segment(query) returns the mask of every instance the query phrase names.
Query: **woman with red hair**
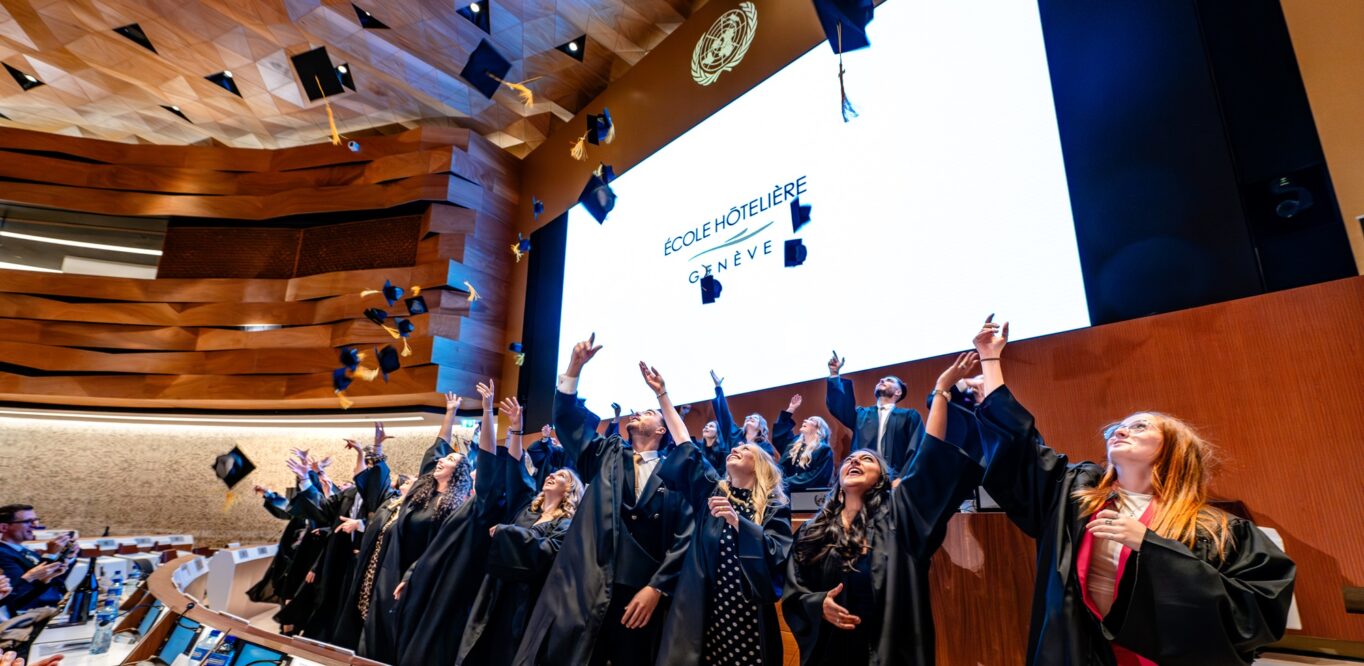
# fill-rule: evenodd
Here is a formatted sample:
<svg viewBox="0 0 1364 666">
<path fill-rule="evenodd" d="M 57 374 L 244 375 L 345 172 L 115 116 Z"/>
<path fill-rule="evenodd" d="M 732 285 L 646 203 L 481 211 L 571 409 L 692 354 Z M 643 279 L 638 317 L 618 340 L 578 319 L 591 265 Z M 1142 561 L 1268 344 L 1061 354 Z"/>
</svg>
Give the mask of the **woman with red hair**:
<svg viewBox="0 0 1364 666">
<path fill-rule="evenodd" d="M 976 411 L 986 469 L 983 485 L 1021 529 L 1038 541 L 1038 556 L 1027 664 L 1081 664 L 1101 666 L 1237 666 L 1251 662 L 1257 649 L 1281 638 L 1285 628 L 1295 575 L 1294 563 L 1248 520 L 1229 515 L 1209 505 L 1210 468 L 1214 450 L 1191 427 L 1171 416 L 1153 412 L 1137 412 L 1103 429 L 1108 454 L 1105 464 L 1075 463 L 1045 445 L 1032 416 L 1005 386 L 1001 359 L 1009 329 L 988 319 L 973 341 L 984 372 L 985 396 Z"/>
</svg>

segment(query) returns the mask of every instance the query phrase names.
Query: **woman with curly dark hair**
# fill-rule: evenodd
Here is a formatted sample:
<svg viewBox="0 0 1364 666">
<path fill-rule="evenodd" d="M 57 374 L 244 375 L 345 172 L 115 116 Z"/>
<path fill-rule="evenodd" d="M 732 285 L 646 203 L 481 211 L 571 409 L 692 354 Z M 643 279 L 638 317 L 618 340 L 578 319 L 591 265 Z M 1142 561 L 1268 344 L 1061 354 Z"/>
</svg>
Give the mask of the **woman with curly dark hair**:
<svg viewBox="0 0 1364 666">
<path fill-rule="evenodd" d="M 934 664 L 934 633 L 929 596 L 928 565 L 943 539 L 949 518 L 978 481 L 981 471 L 976 459 L 941 439 L 946 436 L 946 399 L 938 396 L 964 376 L 975 361 L 973 354 L 963 354 L 939 378 L 924 438 L 899 483 L 893 485 L 886 461 L 873 451 L 862 448 L 845 458 L 836 475 L 836 485 L 818 514 L 799 529 L 788 565 L 782 605 L 784 615 L 800 648 L 802 666 L 827 665 L 850 666 L 864 664 L 930 666 Z"/>
<path fill-rule="evenodd" d="M 398 630 L 394 613 L 397 603 L 395 594 L 406 573 L 428 548 L 443 521 L 467 501 L 473 491 L 472 468 L 466 452 L 458 450 L 450 444 L 454 418 L 460 398 L 449 392 L 446 396 L 447 409 L 441 431 L 435 442 L 424 454 L 419 476 L 405 498 L 391 527 L 385 531 L 382 557 L 372 575 L 371 595 L 361 641 L 357 652 L 362 656 L 387 663 L 396 663 Z"/>
</svg>

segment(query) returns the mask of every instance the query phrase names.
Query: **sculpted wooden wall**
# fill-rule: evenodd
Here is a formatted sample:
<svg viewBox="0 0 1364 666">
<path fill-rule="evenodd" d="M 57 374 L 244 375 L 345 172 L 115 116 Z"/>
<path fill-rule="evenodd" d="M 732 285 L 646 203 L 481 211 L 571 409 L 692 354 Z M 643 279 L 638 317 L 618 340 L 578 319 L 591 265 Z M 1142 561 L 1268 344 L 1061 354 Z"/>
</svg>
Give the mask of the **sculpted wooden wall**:
<svg viewBox="0 0 1364 666">
<path fill-rule="evenodd" d="M 1097 429 L 1138 410 L 1169 411 L 1195 425 L 1220 448 L 1224 464 L 1213 486 L 1216 496 L 1243 501 L 1258 524 L 1279 530 L 1299 568 L 1296 593 L 1304 629 L 1291 635 L 1364 642 L 1364 615 L 1346 614 L 1341 586 L 1364 586 L 1364 512 L 1357 509 L 1364 470 L 1357 462 L 1359 443 L 1364 440 L 1364 388 L 1357 379 L 1364 356 L 1364 276 L 1122 323 L 1014 342 L 1006 351 L 1006 381 L 1033 412 L 1050 445 L 1076 459 L 1102 460 L 1105 451 Z M 835 429 L 836 451 L 845 453 L 851 436 L 823 409 L 824 379 L 730 398 L 735 415 L 758 411 L 772 420 L 794 392 L 804 395 L 801 416 L 822 415 Z M 943 597 L 936 597 L 942 654 L 979 655 L 981 636 L 1004 630 L 988 620 L 990 616 L 1013 617 L 1018 610 L 1002 599 L 993 610 L 987 592 L 963 619 L 970 624 L 945 631 Z M 947 360 L 947 356 L 851 374 L 860 404 L 870 404 L 873 381 L 889 372 L 902 378 L 911 388 L 905 403 L 925 414 L 924 399 Z M 997 567 L 1032 568 L 1031 556 L 1006 548 L 1003 554 L 1018 561 L 1005 565 L 987 544 L 982 582 L 1011 589 Z M 954 579 L 975 591 L 972 576 L 954 568 L 934 571 L 935 580 Z M 711 417 L 709 406 L 701 403 L 687 419 L 695 432 Z M 961 543 L 1008 544 L 1010 540 L 992 532 Z M 809 364 L 811 375 L 825 375 L 825 357 L 790 361 Z M 961 331 L 962 348 L 968 347 L 974 331 Z M 967 640 L 957 647 L 942 643 Z"/>
<path fill-rule="evenodd" d="M 27 178 L 0 188 L 0 200 L 21 204 L 126 215 L 172 216 L 159 280 L 142 280 L 0 271 L 0 401 L 118 407 L 214 409 L 337 409 L 330 381 L 340 346 L 402 345 L 361 315 L 366 308 L 387 306 L 381 297 L 359 295 L 390 280 L 405 289 L 420 285 L 432 313 L 413 317 L 412 354 L 388 383 L 355 381 L 348 394 L 359 407 L 440 405 L 439 389 L 470 391 L 475 380 L 498 375 L 512 362 L 505 350 L 506 288 L 513 261 L 511 215 L 519 195 L 516 159 L 466 129 L 428 128 L 396 135 L 363 139 L 359 152 L 327 144 L 277 150 L 130 145 L 0 129 L 0 178 Z M 470 303 L 466 281 L 482 298 Z M 407 314 L 401 302 L 389 314 Z"/>
</svg>

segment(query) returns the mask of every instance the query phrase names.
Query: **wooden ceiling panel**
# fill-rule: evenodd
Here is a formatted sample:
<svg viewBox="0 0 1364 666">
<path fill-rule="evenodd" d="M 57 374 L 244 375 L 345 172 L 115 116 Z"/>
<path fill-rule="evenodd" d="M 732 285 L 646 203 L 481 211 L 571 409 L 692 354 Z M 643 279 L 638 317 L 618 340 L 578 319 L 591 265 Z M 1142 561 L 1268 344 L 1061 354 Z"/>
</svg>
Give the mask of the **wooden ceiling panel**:
<svg viewBox="0 0 1364 666">
<path fill-rule="evenodd" d="M 4 125 L 76 136 L 90 136 L 132 143 L 186 144 L 205 143 L 247 148 L 278 148 L 325 141 L 328 134 L 325 104 L 306 99 L 289 56 L 324 45 L 334 65 L 348 63 L 357 88 L 330 99 L 340 132 L 363 133 L 374 127 L 456 124 L 479 132 L 514 154 L 524 155 L 544 141 L 544 127 L 571 117 L 688 17 L 696 0 L 483 0 L 490 17 L 491 35 L 453 11 L 463 3 L 434 3 L 427 0 L 365 0 L 357 3 L 390 29 L 363 29 L 349 0 L 0 0 L 0 58 L 47 84 L 25 91 L 7 77 L 0 77 L 0 112 L 11 118 Z M 509 81 L 542 77 L 529 84 L 538 102 L 528 107 L 504 87 L 490 100 L 472 91 L 459 75 L 471 51 L 486 38 L 512 63 Z M 136 22 L 156 48 L 155 54 L 112 30 Z M 587 34 L 583 63 L 558 51 L 556 46 Z M 230 70 L 241 97 L 203 78 Z M 178 105 L 191 122 L 185 122 L 159 107 Z"/>
</svg>

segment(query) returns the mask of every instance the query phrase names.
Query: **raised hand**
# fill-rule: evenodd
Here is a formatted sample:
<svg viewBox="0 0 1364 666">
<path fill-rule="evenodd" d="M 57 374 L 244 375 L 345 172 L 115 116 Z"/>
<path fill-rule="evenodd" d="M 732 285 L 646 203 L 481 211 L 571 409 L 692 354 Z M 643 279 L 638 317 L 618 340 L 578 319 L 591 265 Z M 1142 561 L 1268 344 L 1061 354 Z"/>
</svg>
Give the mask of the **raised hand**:
<svg viewBox="0 0 1364 666">
<path fill-rule="evenodd" d="M 639 367 L 642 375 L 646 383 L 655 393 L 659 398 L 666 392 L 665 381 L 657 370 L 649 366 L 644 362 L 640 360 Z"/>
<path fill-rule="evenodd" d="M 267 488 L 258 484 L 253 486 L 253 492 L 259 495 L 264 496 L 269 492 Z"/>
<path fill-rule="evenodd" d="M 802 403 L 802 397 L 800 394 L 796 394 L 791 397 L 786 410 L 789 413 L 793 414 L 798 410 Z"/>
<path fill-rule="evenodd" d="M 846 359 L 839 356 L 834 349 L 832 356 L 828 362 L 828 367 L 830 372 L 830 376 L 838 376 L 845 363 Z"/>
<path fill-rule="evenodd" d="M 522 422 L 522 409 L 516 396 L 510 396 L 500 401 L 500 408 L 503 414 L 507 416 L 512 430 L 521 430 Z"/>
<path fill-rule="evenodd" d="M 495 396 L 495 386 L 493 381 L 490 377 L 486 384 L 481 382 L 476 385 L 476 390 L 481 397 L 481 405 L 484 410 L 492 410 L 494 406 Z"/>
<path fill-rule="evenodd" d="M 595 345 L 595 333 L 592 333 L 588 340 L 577 343 L 572 350 L 568 368 L 565 374 L 571 377 L 578 377 L 583 366 L 593 358 L 602 347 L 601 345 Z"/>
<path fill-rule="evenodd" d="M 363 453 L 363 450 L 354 439 L 342 439 L 345 444 L 345 448 L 349 450 L 353 450 L 359 453 Z"/>
<path fill-rule="evenodd" d="M 321 460 L 316 462 L 316 469 L 320 472 L 325 470 L 330 467 L 333 462 L 332 456 L 326 456 Z"/>
<path fill-rule="evenodd" d="M 621 412 L 621 407 L 619 403 L 613 402 L 611 405 L 614 415 L 614 420 L 618 420 L 620 416 Z"/>
<path fill-rule="evenodd" d="M 947 392 L 959 381 L 970 376 L 979 359 L 979 354 L 975 352 L 964 352 L 959 355 L 954 362 L 943 371 L 937 380 L 935 387 L 939 392 Z"/>
<path fill-rule="evenodd" d="M 446 405 L 446 410 L 449 411 L 457 410 L 460 403 L 460 398 L 454 391 L 444 392 L 444 394 Z"/>
<path fill-rule="evenodd" d="M 981 359 L 987 360 L 999 358 L 1008 340 L 1009 323 L 999 324 L 993 323 L 993 312 L 985 321 L 980 331 L 973 339 L 973 344 Z"/>
<path fill-rule="evenodd" d="M 374 446 L 376 450 L 380 449 L 384 441 L 395 438 L 394 436 L 386 435 L 383 423 L 381 422 L 375 422 L 374 441 Z"/>
<path fill-rule="evenodd" d="M 719 377 L 714 370 L 710 370 L 710 375 L 715 386 L 720 387 L 724 381 L 724 377 Z"/>
<path fill-rule="evenodd" d="M 287 468 L 300 480 L 306 479 L 308 476 L 308 467 L 306 463 L 290 459 L 285 462 Z"/>
</svg>

